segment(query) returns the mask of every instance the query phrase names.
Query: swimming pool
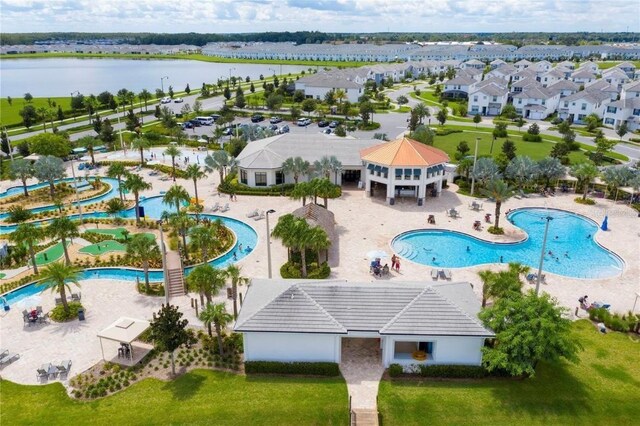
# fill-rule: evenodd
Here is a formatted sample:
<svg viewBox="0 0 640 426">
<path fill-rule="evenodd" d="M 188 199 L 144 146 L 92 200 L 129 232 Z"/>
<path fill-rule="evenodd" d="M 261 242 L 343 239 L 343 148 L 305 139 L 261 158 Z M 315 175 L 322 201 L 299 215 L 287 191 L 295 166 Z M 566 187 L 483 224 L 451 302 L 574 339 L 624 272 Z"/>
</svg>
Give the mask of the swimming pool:
<svg viewBox="0 0 640 426">
<path fill-rule="evenodd" d="M 460 268 L 493 263 L 519 262 L 534 269 L 538 268 L 546 220 L 545 216 L 554 218 L 550 221 L 543 269 L 548 272 L 569 277 L 589 279 L 614 277 L 622 273 L 624 266 L 622 259 L 596 242 L 594 238 L 599 229 L 597 224 L 584 216 L 561 210 L 537 208 L 523 208 L 508 213 L 508 220 L 528 234 L 524 241 L 512 243 L 494 243 L 481 240 L 465 233 L 439 229 L 417 230 L 406 232 L 395 237 L 391 243 L 392 249 L 400 256 L 414 262 L 435 267 Z"/>
<path fill-rule="evenodd" d="M 220 219 L 226 227 L 230 229 L 236 236 L 235 245 L 225 254 L 208 263 L 218 268 L 223 268 L 242 259 L 250 254 L 256 246 L 258 241 L 257 233 L 251 226 L 237 219 L 209 214 L 201 214 L 200 217 L 209 219 L 213 221 Z M 95 279 L 113 279 L 131 281 L 144 280 L 144 272 L 139 269 L 123 267 L 113 267 L 109 268 L 96 268 L 84 270 L 80 273 L 80 280 Z M 176 208 L 162 202 L 162 197 L 156 196 L 140 200 L 140 205 L 145 207 L 145 215 L 150 218 L 159 219 L 164 211 L 172 211 Z M 12 291 L 3 295 L 10 305 L 30 296 L 40 293 L 41 289 L 37 285 L 32 284 Z M 150 270 L 149 275 L 151 281 L 163 281 L 163 270 Z M 122 217 L 131 218 L 135 217 L 135 209 L 129 209 L 122 213 Z M 107 213 L 97 212 L 82 215 L 86 217 L 108 217 Z M 193 267 L 186 267 L 185 276 L 190 273 Z M 235 252 L 237 260 L 232 259 Z M 238 249 L 241 244 L 244 250 Z M 5 232 L 4 226 L 1 231 Z M 78 215 L 72 215 L 71 218 Z"/>
</svg>

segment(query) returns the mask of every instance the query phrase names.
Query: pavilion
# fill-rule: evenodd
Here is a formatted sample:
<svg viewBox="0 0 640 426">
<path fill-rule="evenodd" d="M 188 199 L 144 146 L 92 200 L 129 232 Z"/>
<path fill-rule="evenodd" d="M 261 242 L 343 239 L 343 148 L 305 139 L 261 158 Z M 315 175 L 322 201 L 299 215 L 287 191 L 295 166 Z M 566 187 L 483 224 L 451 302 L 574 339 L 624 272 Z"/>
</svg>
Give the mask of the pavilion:
<svg viewBox="0 0 640 426">
<path fill-rule="evenodd" d="M 417 204 L 422 206 L 427 195 L 437 196 L 442 192 L 443 182 L 452 177 L 452 173 L 456 168 L 446 167 L 449 157 L 444 151 L 408 138 L 403 137 L 390 142 L 387 142 L 363 149 L 360 152 L 364 170 L 364 183 L 366 192 L 368 196 L 374 197 L 385 193 L 387 203 L 394 205 L 397 197 L 411 197 L 417 199 Z"/>
</svg>

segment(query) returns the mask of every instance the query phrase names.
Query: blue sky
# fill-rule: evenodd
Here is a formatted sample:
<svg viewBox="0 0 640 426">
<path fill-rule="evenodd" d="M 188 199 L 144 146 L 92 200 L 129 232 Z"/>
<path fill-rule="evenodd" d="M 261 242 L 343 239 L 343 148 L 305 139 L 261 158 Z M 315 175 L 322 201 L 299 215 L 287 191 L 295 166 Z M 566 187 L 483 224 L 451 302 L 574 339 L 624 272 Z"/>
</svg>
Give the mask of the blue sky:
<svg viewBox="0 0 640 426">
<path fill-rule="evenodd" d="M 193 32 L 208 33 L 315 30 L 329 32 L 453 32 L 584 31 L 640 31 L 640 0 L 635 0 L 0 0 L 0 23 L 2 32 L 37 32 L 60 31 L 95 32 Z"/>
</svg>

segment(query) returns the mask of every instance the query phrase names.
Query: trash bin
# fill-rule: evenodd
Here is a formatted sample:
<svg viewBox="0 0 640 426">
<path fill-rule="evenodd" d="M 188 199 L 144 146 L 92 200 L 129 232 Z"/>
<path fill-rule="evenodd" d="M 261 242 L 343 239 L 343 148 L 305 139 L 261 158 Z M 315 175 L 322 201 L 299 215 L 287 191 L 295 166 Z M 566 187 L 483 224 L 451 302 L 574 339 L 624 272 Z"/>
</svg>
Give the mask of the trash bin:
<svg viewBox="0 0 640 426">
<path fill-rule="evenodd" d="M 394 198 L 390 198 L 389 200 L 389 204 L 392 205 L 396 204 L 395 203 L 395 199 Z"/>
<path fill-rule="evenodd" d="M 85 319 L 85 314 L 84 309 L 80 308 L 79 310 L 78 308 L 78 317 L 79 321 L 84 321 Z"/>
<path fill-rule="evenodd" d="M 6 304 L 4 304 L 4 311 L 9 311 L 10 309 L 10 305 Z"/>
</svg>

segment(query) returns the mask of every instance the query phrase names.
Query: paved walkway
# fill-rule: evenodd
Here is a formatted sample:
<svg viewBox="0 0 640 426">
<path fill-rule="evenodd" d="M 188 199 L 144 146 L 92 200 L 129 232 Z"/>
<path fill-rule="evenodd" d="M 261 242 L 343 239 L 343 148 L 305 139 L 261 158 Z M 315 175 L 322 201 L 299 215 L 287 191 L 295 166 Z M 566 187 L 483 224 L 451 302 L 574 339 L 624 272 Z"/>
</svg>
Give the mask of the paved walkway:
<svg viewBox="0 0 640 426">
<path fill-rule="evenodd" d="M 340 367 L 343 376 L 347 384 L 349 395 L 351 399 L 351 410 L 362 409 L 377 410 L 377 395 L 380 380 L 384 371 L 382 364 L 380 343 L 379 339 L 367 338 L 342 338 L 342 353 Z"/>
</svg>

